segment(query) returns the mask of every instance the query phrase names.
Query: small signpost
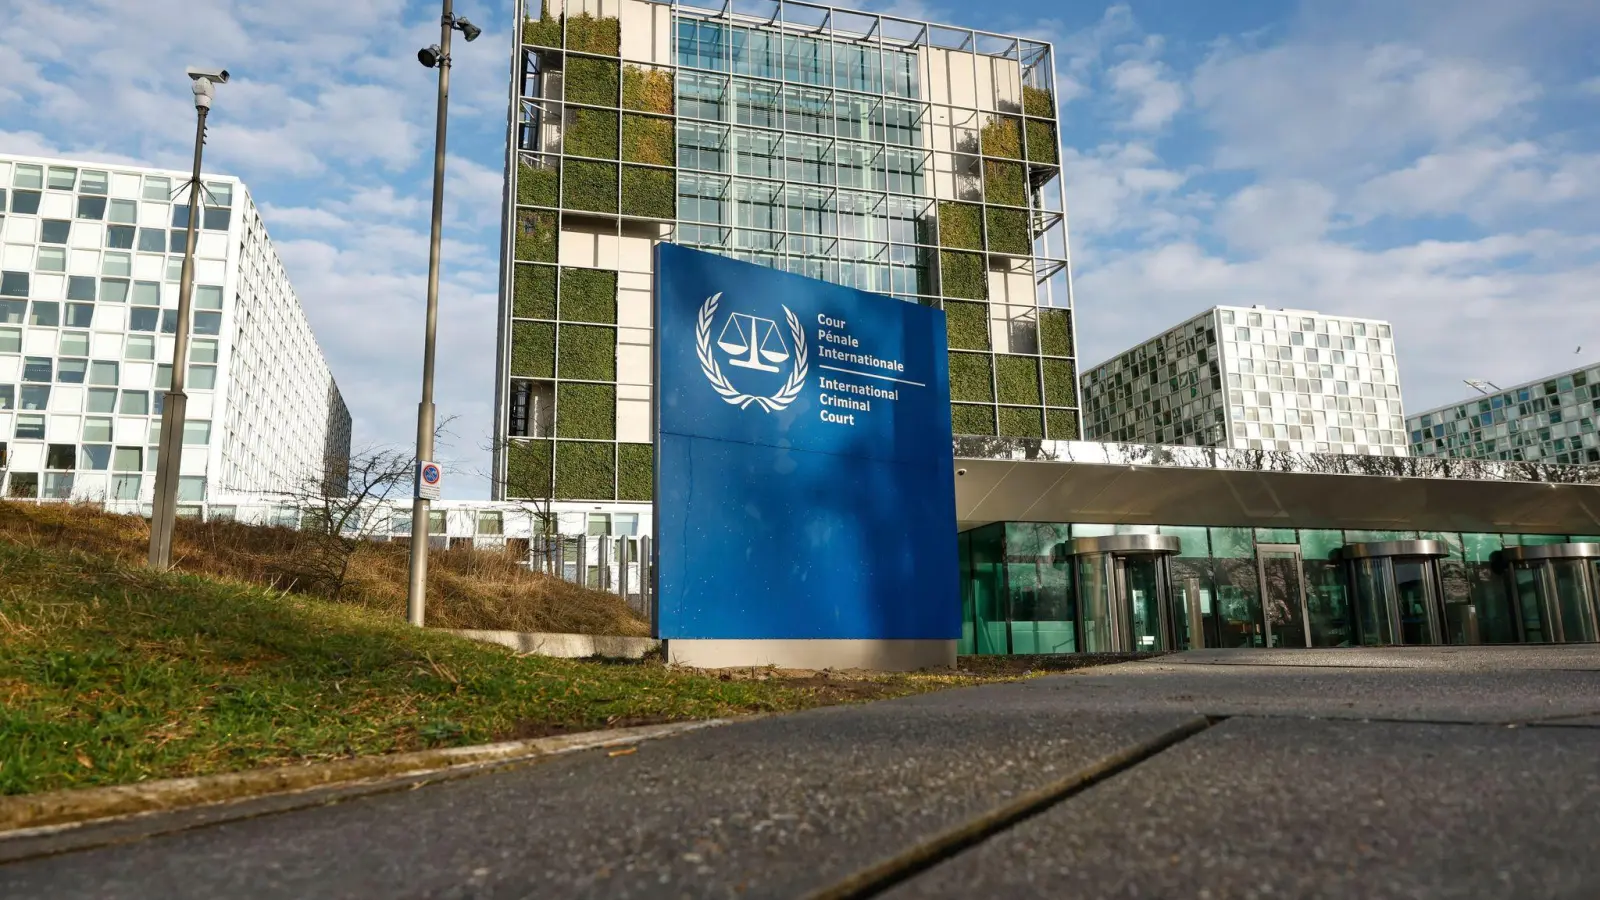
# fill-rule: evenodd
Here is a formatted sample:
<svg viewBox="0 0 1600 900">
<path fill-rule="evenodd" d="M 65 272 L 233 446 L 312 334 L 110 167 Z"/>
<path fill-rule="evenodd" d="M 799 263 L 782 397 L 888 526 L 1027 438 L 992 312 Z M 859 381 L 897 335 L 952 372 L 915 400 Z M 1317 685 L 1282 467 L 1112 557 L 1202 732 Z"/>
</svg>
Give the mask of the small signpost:
<svg viewBox="0 0 1600 900">
<path fill-rule="evenodd" d="M 425 461 L 418 461 L 414 494 L 415 499 L 435 501 L 441 499 L 442 470 L 437 463 Z"/>
</svg>

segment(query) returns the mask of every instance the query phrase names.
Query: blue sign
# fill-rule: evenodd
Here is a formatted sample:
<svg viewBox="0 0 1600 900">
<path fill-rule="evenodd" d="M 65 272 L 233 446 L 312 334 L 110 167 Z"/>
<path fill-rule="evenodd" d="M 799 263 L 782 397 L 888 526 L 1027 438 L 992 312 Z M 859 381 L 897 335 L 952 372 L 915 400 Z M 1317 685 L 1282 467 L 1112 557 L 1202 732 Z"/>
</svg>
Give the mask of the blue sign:
<svg viewBox="0 0 1600 900">
<path fill-rule="evenodd" d="M 667 639 L 956 639 L 961 631 L 945 315 L 942 311 L 669 244 L 657 249 L 655 318 L 657 415 L 656 500 L 658 635 Z"/>
</svg>

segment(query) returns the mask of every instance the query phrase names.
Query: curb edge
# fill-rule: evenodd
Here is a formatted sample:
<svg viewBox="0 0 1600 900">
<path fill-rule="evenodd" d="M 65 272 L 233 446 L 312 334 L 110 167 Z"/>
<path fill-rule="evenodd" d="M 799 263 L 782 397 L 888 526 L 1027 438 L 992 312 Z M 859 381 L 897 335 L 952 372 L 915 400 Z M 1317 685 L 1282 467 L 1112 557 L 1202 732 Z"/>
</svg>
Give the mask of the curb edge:
<svg viewBox="0 0 1600 900">
<path fill-rule="evenodd" d="M 145 814 L 172 812 L 279 795 L 364 784 L 376 787 L 390 781 L 494 763 L 506 763 L 637 742 L 730 723 L 732 719 L 711 719 L 584 732 L 518 741 L 353 758 L 299 766 L 282 766 L 205 776 L 188 777 L 101 787 L 57 790 L 33 795 L 0 797 L 0 842 L 44 835 L 74 827 Z"/>
</svg>

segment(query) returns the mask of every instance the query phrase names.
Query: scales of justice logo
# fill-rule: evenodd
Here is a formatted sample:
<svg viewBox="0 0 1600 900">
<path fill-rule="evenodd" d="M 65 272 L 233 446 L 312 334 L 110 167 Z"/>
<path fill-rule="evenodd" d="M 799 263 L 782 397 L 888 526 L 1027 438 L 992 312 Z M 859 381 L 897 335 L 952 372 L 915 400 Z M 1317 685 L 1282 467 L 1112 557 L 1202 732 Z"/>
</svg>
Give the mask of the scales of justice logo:
<svg viewBox="0 0 1600 900">
<path fill-rule="evenodd" d="M 785 306 L 784 311 L 793 349 L 785 341 L 776 321 L 749 313 L 731 312 L 725 319 L 714 344 L 711 335 L 721 297 L 720 292 L 707 298 L 699 311 L 696 333 L 698 359 L 703 373 L 716 391 L 728 403 L 745 410 L 753 404 L 768 412 L 786 409 L 799 395 L 807 375 L 808 363 L 804 331 L 797 316 Z M 769 373 L 781 373 L 783 363 L 792 361 L 788 377 L 776 394 L 763 396 L 742 392 L 729 381 L 713 351 L 713 345 L 726 354 L 730 368 Z"/>
</svg>

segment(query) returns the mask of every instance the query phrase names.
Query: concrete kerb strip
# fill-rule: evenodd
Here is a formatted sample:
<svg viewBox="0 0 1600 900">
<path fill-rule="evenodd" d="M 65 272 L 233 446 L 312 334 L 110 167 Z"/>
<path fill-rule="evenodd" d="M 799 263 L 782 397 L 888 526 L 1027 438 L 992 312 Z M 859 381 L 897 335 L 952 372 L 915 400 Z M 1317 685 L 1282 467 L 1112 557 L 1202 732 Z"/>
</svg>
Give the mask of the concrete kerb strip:
<svg viewBox="0 0 1600 900">
<path fill-rule="evenodd" d="M 653 638 L 560 633 L 527 633 L 511 631 L 436 629 L 441 631 L 476 641 L 504 646 L 520 654 L 562 658 L 582 658 L 597 657 L 639 659 L 658 649 L 661 642 Z"/>
<path fill-rule="evenodd" d="M 369 792 L 382 790 L 387 783 L 417 776 L 530 760 L 578 751 L 624 745 L 728 723 L 728 718 L 622 728 L 484 745 L 438 749 L 352 759 L 302 766 L 284 766 L 208 776 L 172 779 L 106 787 L 62 790 L 33 795 L 0 797 L 0 842 L 44 835 L 64 829 L 145 814 L 175 811 L 285 794 L 312 792 L 321 789 L 365 785 Z"/>
</svg>

